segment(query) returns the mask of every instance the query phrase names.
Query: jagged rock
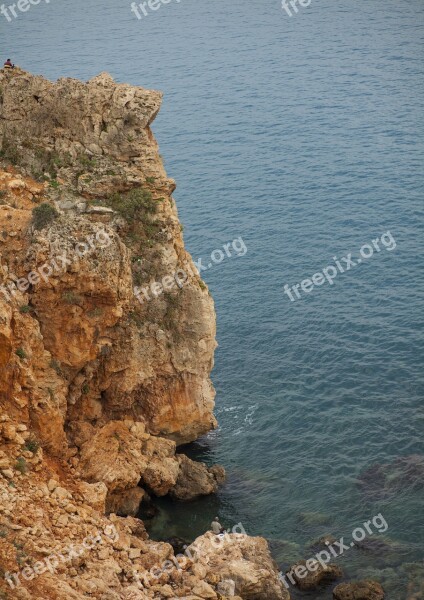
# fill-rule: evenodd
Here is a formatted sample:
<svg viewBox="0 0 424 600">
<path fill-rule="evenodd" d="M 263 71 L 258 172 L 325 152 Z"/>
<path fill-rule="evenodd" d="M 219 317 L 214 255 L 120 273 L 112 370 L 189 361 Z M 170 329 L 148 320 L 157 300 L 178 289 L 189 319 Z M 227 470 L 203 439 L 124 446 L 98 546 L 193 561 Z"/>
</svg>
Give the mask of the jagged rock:
<svg viewBox="0 0 424 600">
<path fill-rule="evenodd" d="M 183 454 L 177 456 L 179 464 L 178 478 L 175 485 L 171 490 L 170 494 L 175 498 L 182 501 L 189 501 L 203 495 L 207 495 L 216 492 L 225 479 L 225 471 L 223 467 L 216 465 L 208 469 L 206 465 L 202 463 L 196 463 Z"/>
<path fill-rule="evenodd" d="M 341 568 L 334 564 L 323 564 L 314 559 L 310 559 L 307 561 L 303 560 L 292 566 L 286 573 L 286 580 L 292 582 L 293 579 L 299 589 L 304 590 L 314 589 L 322 585 L 327 584 L 343 575 Z"/>
<path fill-rule="evenodd" d="M 363 581 L 343 583 L 335 587 L 333 591 L 333 600 L 384 600 L 385 595 L 382 586 L 377 582 L 369 580 L 365 580 Z"/>
<path fill-rule="evenodd" d="M 206 570 L 205 580 L 210 583 L 224 581 L 233 581 L 235 585 L 235 593 L 245 600 L 289 600 L 290 595 L 278 577 L 278 570 L 270 554 L 268 545 L 265 539 L 258 537 L 253 538 L 243 534 L 227 534 L 223 536 L 214 536 L 210 531 L 196 539 L 188 549 L 195 565 L 200 564 L 204 566 Z"/>
</svg>

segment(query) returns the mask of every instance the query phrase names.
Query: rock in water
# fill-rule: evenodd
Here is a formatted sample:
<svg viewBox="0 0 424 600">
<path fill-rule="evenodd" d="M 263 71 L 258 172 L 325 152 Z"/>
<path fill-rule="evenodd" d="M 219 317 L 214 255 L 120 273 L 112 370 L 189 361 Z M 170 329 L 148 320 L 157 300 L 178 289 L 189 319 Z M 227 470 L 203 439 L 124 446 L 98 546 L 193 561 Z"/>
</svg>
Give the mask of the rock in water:
<svg viewBox="0 0 424 600">
<path fill-rule="evenodd" d="M 338 578 L 342 577 L 343 575 L 341 568 L 334 564 L 323 564 L 314 559 L 310 559 L 308 560 L 303 560 L 292 566 L 286 573 L 286 581 L 287 581 L 295 585 L 301 590 L 310 590 L 315 589 L 321 586 L 326 585 Z"/>
<path fill-rule="evenodd" d="M 384 600 L 384 591 L 381 585 L 377 582 L 369 580 L 363 580 L 365 581 L 352 582 L 339 584 L 333 591 L 333 600 Z"/>
<path fill-rule="evenodd" d="M 183 454 L 177 455 L 179 466 L 178 478 L 175 485 L 170 492 L 171 496 L 179 500 L 186 501 L 192 500 L 203 495 L 208 495 L 217 491 L 219 485 L 225 481 L 225 470 L 221 466 L 215 465 L 209 469 L 204 463 L 198 463 L 193 461 Z"/>
</svg>

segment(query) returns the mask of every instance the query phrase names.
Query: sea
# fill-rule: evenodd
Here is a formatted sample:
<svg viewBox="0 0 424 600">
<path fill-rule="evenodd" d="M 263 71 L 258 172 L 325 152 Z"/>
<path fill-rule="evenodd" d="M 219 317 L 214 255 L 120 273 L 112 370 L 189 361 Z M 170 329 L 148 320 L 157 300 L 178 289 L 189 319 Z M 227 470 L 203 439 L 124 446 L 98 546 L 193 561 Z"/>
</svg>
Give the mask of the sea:
<svg viewBox="0 0 424 600">
<path fill-rule="evenodd" d="M 134 11 L 129 0 L 43 0 L 9 21 L 0 13 L 0 44 L 2 55 L 29 71 L 51 78 L 70 77 L 86 80 L 106 70 L 118 81 L 164 91 L 163 107 L 152 126 L 169 176 L 177 181 L 176 199 L 187 249 L 202 266 L 202 274 L 214 299 L 218 323 L 216 360 L 212 375 L 219 428 L 181 451 L 209 464 L 224 464 L 229 478 L 217 495 L 186 504 L 158 500 L 159 514 L 148 524 L 152 537 L 163 540 L 176 535 L 189 542 L 206 530 L 215 515 L 230 530 L 238 523 L 250 534 L 268 538 L 276 561 L 283 571 L 299 559 L 313 557 L 324 535 L 343 541 L 349 547 L 331 561 L 343 568 L 345 580 L 371 578 L 382 582 L 388 600 L 404 600 L 424 591 L 423 305 L 424 73 L 423 63 L 424 7 L 422 0 L 312 0 L 283 5 L 280 0 L 172 0 Z M 307 594 L 292 587 L 292 598 L 331 599 L 331 584 Z"/>
</svg>

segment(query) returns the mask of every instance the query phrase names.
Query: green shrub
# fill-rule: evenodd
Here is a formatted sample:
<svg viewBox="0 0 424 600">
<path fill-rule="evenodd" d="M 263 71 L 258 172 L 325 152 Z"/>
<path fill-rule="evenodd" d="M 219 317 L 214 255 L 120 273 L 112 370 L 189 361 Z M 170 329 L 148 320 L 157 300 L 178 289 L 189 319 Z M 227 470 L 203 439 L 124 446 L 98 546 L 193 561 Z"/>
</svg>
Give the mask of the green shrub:
<svg viewBox="0 0 424 600">
<path fill-rule="evenodd" d="M 24 350 L 21 347 L 16 350 L 16 354 L 19 358 L 24 359 L 27 357 L 27 356 Z"/>
<path fill-rule="evenodd" d="M 47 203 L 43 203 L 33 209 L 32 213 L 33 217 L 32 222 L 35 229 L 40 230 L 44 228 L 53 222 L 57 218 L 59 214 L 54 207 Z"/>
<path fill-rule="evenodd" d="M 136 188 L 124 194 L 116 193 L 109 197 L 108 202 L 112 208 L 127 220 L 133 220 L 144 221 L 146 215 L 152 215 L 157 212 L 158 202 L 152 198 L 152 194 L 148 190 L 141 188 Z"/>
<path fill-rule="evenodd" d="M 22 475 L 23 474 L 27 473 L 28 469 L 28 466 L 26 461 L 25 458 L 21 457 L 19 457 L 15 465 L 15 470 L 19 471 Z"/>
<path fill-rule="evenodd" d="M 22 314 L 26 314 L 32 311 L 32 307 L 28 305 L 22 305 L 21 307 L 20 305 L 19 312 Z"/>
<path fill-rule="evenodd" d="M 38 450 L 40 446 L 39 442 L 34 438 L 31 438 L 27 440 L 25 444 L 24 449 L 29 451 L 33 453 L 36 453 Z"/>
</svg>

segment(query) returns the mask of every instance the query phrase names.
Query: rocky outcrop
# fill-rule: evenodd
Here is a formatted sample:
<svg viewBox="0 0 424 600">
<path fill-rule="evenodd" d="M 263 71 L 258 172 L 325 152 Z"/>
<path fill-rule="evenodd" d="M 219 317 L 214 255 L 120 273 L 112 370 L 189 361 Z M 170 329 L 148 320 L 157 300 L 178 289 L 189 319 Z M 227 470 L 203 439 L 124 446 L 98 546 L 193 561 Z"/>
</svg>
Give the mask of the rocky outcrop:
<svg viewBox="0 0 424 600">
<path fill-rule="evenodd" d="M 187 550 L 188 555 L 193 558 L 194 564 L 193 571 L 204 579 L 206 583 L 217 585 L 218 580 L 223 582 L 222 587 L 218 586 L 223 592 L 232 586 L 236 593 L 245 600 L 289 600 L 290 595 L 279 578 L 276 566 L 270 554 L 267 542 L 262 538 L 253 538 L 241 533 L 234 533 L 216 536 L 211 533 L 207 533 L 197 539 Z"/>
<path fill-rule="evenodd" d="M 365 581 L 343 583 L 338 585 L 333 591 L 333 600 L 384 600 L 385 595 L 382 586 L 377 582 L 369 580 L 363 580 Z"/>
<path fill-rule="evenodd" d="M 219 486 L 223 484 L 225 480 L 225 471 L 220 465 L 215 465 L 209 468 L 204 464 L 193 461 L 183 454 L 177 456 L 179 467 L 177 480 L 170 493 L 175 498 L 182 501 L 189 501 L 203 495 L 208 495 L 217 492 Z"/>
<path fill-rule="evenodd" d="M 216 424 L 213 415 L 213 389 L 209 378 L 215 345 L 215 319 L 212 300 L 183 245 L 180 226 L 172 194 L 176 184 L 167 177 L 150 126 L 160 107 L 161 93 L 116 83 L 105 73 L 86 83 L 68 79 L 53 83 L 20 71 L 1 73 L 0 135 L 2 156 L 44 180 L 44 185 L 19 175 L 4 174 L 7 187 L 1 214 L 2 237 L 0 245 L 7 281 L 15 281 L 65 253 L 70 263 L 59 262 L 47 279 L 30 285 L 21 301 L 29 303 L 34 310 L 26 314 L 26 321 L 35 320 L 42 338 L 42 349 L 57 367 L 60 390 L 55 390 L 59 412 L 72 444 L 74 431 L 90 425 L 102 425 L 110 420 L 137 416 L 151 433 L 168 437 L 180 443 L 193 440 Z M 54 204 L 61 215 L 48 226 L 35 232 L 30 226 L 33 205 L 44 201 Z M 172 285 L 156 295 L 150 292 L 151 285 L 179 272 L 185 274 L 184 285 Z M 125 193 L 138 192 L 141 209 L 134 213 L 133 197 L 125 203 Z M 107 205 L 104 212 L 93 209 L 92 205 L 107 204 L 113 196 L 116 210 Z M 134 296 L 134 288 L 150 290 L 140 301 Z M 111 243 L 96 243 L 100 229 Z M 38 357 L 31 351 L 28 367 L 32 368 Z M 63 446 L 63 440 L 51 440 L 57 452 Z M 80 257 L 77 252 L 88 243 L 90 251 Z M 45 397 L 49 386 L 36 391 Z M 34 404 L 34 391 L 30 389 L 30 402 Z"/>
</svg>

